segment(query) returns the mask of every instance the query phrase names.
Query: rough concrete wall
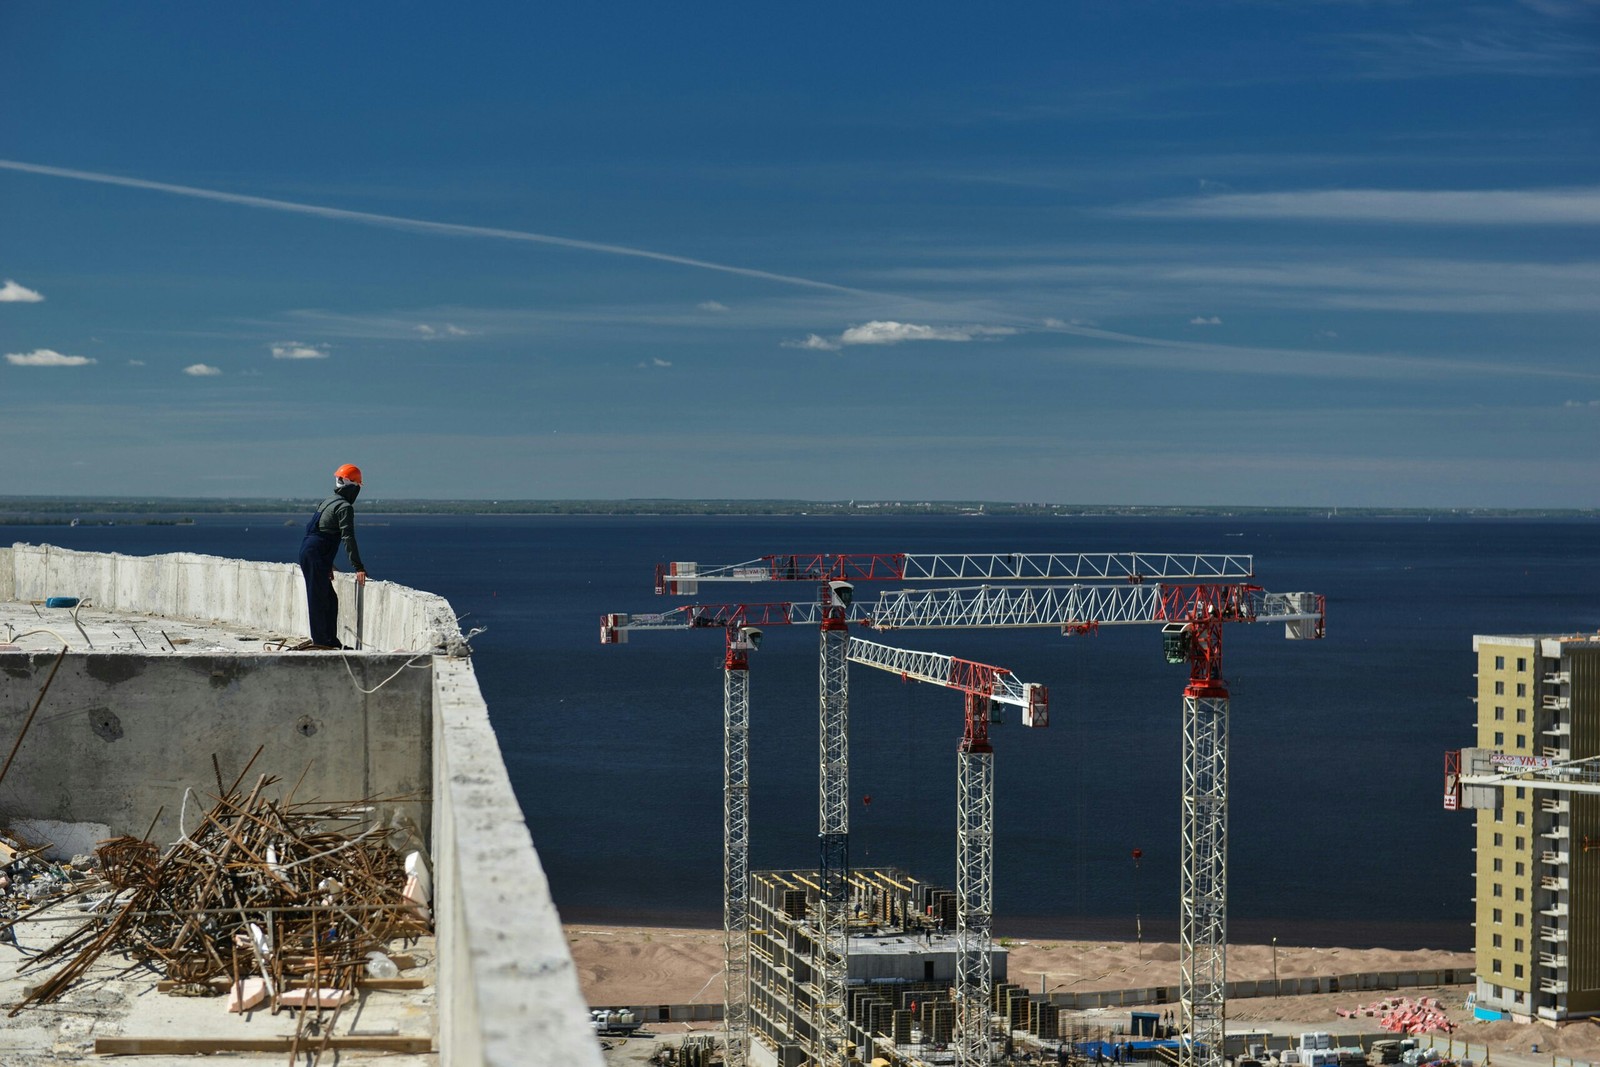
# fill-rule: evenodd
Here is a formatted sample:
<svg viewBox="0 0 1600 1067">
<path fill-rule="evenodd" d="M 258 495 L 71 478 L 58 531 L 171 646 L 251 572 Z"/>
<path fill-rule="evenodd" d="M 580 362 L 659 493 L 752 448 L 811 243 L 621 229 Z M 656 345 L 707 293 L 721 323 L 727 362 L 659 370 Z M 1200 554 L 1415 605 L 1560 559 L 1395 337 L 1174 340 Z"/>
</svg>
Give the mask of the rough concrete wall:
<svg viewBox="0 0 1600 1067">
<path fill-rule="evenodd" d="M 263 751 L 248 776 L 247 787 L 260 772 L 281 778 L 281 795 L 296 787 L 295 800 L 357 800 L 371 796 L 425 795 L 431 784 L 431 662 L 406 670 L 407 656 L 353 657 L 304 656 L 300 657 L 76 653 L 65 657 L 0 788 L 0 817 L 106 824 L 115 833 L 143 834 L 159 810 L 153 840 L 164 843 L 176 840 L 186 787 L 201 795 L 188 801 L 189 828 L 217 789 L 211 756 L 216 755 L 225 781 L 232 782 L 259 747 Z M 57 658 L 52 652 L 0 655 L 0 737 L 17 737 Z M 429 806 L 419 799 L 398 806 L 427 832 Z M 372 689 L 393 673 L 393 679 L 368 696 L 357 689 Z"/>
<path fill-rule="evenodd" d="M 142 557 L 73 551 L 52 546 L 16 544 L 0 560 L 0 599 L 39 600 L 56 595 L 86 597 L 103 609 L 239 624 L 289 636 L 308 633 L 303 579 L 297 565 L 226 559 L 187 552 Z M 443 649 L 461 651 L 461 635 L 449 604 L 442 597 L 386 582 L 368 582 L 363 591 L 363 647 L 387 651 Z M 340 600 L 339 630 L 348 644 L 355 644 L 356 587 L 352 576 L 341 572 L 336 579 Z"/>
<path fill-rule="evenodd" d="M 440 657 L 435 660 L 435 799 L 436 922 L 439 936 L 440 1048 L 441 1062 L 516 1067 L 602 1067 L 603 1062 L 549 888 L 515 797 L 469 660 Z"/>
</svg>

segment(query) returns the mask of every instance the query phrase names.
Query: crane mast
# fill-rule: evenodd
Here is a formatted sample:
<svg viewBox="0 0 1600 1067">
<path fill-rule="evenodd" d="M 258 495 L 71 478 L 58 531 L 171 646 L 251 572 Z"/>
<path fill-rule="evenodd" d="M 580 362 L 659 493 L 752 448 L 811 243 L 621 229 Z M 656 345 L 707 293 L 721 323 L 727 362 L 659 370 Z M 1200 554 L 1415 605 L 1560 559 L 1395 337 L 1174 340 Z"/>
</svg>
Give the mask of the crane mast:
<svg viewBox="0 0 1600 1067">
<path fill-rule="evenodd" d="M 727 1037 L 724 1062 L 727 1067 L 743 1067 L 747 1061 L 750 1033 L 749 976 L 750 957 L 749 946 L 749 735 L 750 713 L 748 652 L 759 644 L 760 630 L 741 626 L 727 628 L 724 679 L 724 1002 Z"/>
<path fill-rule="evenodd" d="M 1044 686 L 1020 683 L 1005 669 L 938 654 L 900 649 L 852 637 L 847 648 L 848 660 L 901 675 L 903 679 L 927 682 L 963 692 L 965 719 L 957 760 L 957 960 L 955 1054 L 956 1067 L 988 1067 L 993 1055 L 988 1011 L 993 987 L 992 952 L 994 799 L 994 762 L 988 731 L 992 703 L 1009 703 L 1022 707 L 1025 726 L 1047 726 L 1048 693 Z"/>
<path fill-rule="evenodd" d="M 825 616 L 821 624 L 819 668 L 819 847 L 818 956 L 820 987 L 813 999 L 813 1031 L 817 1036 L 823 1064 L 843 1063 L 846 1055 L 848 951 L 849 806 L 848 801 L 848 665 L 845 653 L 849 637 L 845 609 L 849 606 L 850 585 L 840 581 L 822 586 L 819 600 Z"/>
</svg>

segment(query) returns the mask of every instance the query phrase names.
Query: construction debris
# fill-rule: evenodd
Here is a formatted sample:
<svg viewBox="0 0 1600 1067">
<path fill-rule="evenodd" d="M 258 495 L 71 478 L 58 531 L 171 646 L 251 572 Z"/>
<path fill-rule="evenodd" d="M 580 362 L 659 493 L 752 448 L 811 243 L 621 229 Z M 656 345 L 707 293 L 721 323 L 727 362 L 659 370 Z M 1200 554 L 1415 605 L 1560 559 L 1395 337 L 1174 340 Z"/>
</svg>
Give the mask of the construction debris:
<svg viewBox="0 0 1600 1067">
<path fill-rule="evenodd" d="M 1416 1034 L 1437 1031 L 1451 1034 L 1456 1027 L 1433 997 L 1426 997 L 1416 1001 L 1405 996 L 1378 1001 L 1352 1010 L 1338 1010 L 1336 1014 L 1345 1018 L 1374 1018 L 1380 1028 L 1392 1032 L 1406 1034 Z"/>
<path fill-rule="evenodd" d="M 59 998 L 108 952 L 164 975 L 161 987 L 175 995 L 228 996 L 227 1011 L 293 1008 L 301 1014 L 293 1047 L 314 1055 L 329 1047 L 333 1026 L 358 984 L 405 984 L 389 951 L 391 942 L 428 933 L 427 859 L 413 848 L 414 834 L 387 824 L 385 802 L 369 800 L 347 805 L 297 804 L 266 798 L 276 779 L 260 775 L 247 795 L 219 785 L 220 800 L 164 851 L 149 841 L 127 836 L 101 841 L 95 856 L 65 866 L 37 859 L 38 849 L 10 843 L 0 874 L 0 940 L 14 941 L 17 924 L 48 909 L 84 911 L 88 918 L 53 945 L 27 958 L 20 969 L 56 967 L 11 1008 L 10 1015 Z"/>
</svg>

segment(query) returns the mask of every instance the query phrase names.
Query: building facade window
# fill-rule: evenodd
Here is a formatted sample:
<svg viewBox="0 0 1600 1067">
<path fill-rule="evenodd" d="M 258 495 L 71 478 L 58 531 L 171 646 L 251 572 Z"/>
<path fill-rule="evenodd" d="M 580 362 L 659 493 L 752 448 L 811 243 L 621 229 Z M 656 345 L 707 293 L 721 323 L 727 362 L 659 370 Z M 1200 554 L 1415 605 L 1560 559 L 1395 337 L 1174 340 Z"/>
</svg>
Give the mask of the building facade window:
<svg viewBox="0 0 1600 1067">
<path fill-rule="evenodd" d="M 1518 886 L 1520 887 L 1514 887 L 1514 899 L 1519 902 L 1525 901 L 1525 888 Z"/>
<path fill-rule="evenodd" d="M 1502 655 L 1496 655 L 1494 658 L 1494 666 L 1496 670 L 1503 670 L 1505 667 L 1505 657 Z"/>
<path fill-rule="evenodd" d="M 1513 976 L 1518 979 L 1522 978 L 1524 974 L 1524 966 L 1521 964 L 1515 964 L 1513 970 Z"/>
<path fill-rule="evenodd" d="M 1524 927 L 1526 924 L 1525 920 L 1526 918 L 1524 914 L 1520 912 L 1513 915 L 1513 925 L 1517 927 Z"/>
<path fill-rule="evenodd" d="M 1526 683 L 1516 683 L 1516 696 L 1520 698 L 1525 698 L 1527 695 L 1527 687 Z"/>
<path fill-rule="evenodd" d="M 1527 659 L 1524 657 L 1518 657 L 1517 662 L 1517 672 L 1526 672 L 1527 668 Z"/>
<path fill-rule="evenodd" d="M 1503 847 L 1503 834 L 1499 832 L 1495 832 L 1492 839 L 1494 847 Z"/>
<path fill-rule="evenodd" d="M 1501 883 L 1495 882 L 1492 886 L 1492 896 L 1497 897 L 1503 896 L 1503 888 Z"/>
<path fill-rule="evenodd" d="M 1494 719 L 1497 721 L 1503 721 L 1505 718 L 1505 707 L 1497 704 L 1494 709 Z"/>
<path fill-rule="evenodd" d="M 1515 811 L 1515 823 L 1520 826 L 1526 825 L 1526 812 L 1522 810 Z"/>
<path fill-rule="evenodd" d="M 1503 914 L 1501 908 L 1494 908 L 1492 911 L 1492 921 L 1497 924 L 1502 923 L 1503 919 Z"/>
<path fill-rule="evenodd" d="M 1516 712 L 1516 721 L 1520 723 L 1525 723 L 1527 720 L 1527 710 L 1524 708 L 1518 708 Z"/>
<path fill-rule="evenodd" d="M 1504 745 L 1504 731 L 1495 731 L 1493 735 L 1493 744 L 1498 748 Z"/>
<path fill-rule="evenodd" d="M 1492 870 L 1497 873 L 1502 871 L 1503 867 L 1503 860 L 1499 857 L 1494 857 L 1492 860 Z"/>
</svg>

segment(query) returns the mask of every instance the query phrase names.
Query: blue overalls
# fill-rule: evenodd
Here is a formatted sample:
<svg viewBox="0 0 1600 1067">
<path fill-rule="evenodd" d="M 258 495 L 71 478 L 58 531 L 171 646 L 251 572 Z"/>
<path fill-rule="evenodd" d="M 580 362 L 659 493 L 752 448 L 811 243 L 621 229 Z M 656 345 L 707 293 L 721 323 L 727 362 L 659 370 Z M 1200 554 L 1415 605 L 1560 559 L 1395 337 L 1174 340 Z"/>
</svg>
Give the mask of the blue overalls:
<svg viewBox="0 0 1600 1067">
<path fill-rule="evenodd" d="M 332 581 L 333 563 L 340 544 L 340 535 L 319 530 L 318 524 L 323 507 L 318 507 L 306 525 L 299 560 L 306 586 L 311 644 L 337 649 L 342 647 L 337 635 L 338 602 Z"/>
</svg>

